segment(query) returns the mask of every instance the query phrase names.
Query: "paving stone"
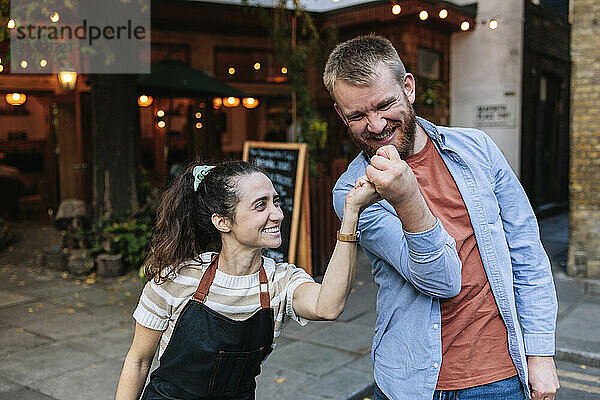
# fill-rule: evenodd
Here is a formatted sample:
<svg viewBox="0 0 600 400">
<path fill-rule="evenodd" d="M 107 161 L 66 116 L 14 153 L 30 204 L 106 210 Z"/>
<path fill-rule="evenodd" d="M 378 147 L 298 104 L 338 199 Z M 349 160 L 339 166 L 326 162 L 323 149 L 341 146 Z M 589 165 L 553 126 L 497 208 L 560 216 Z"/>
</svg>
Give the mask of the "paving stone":
<svg viewBox="0 0 600 400">
<path fill-rule="evenodd" d="M 30 302 L 36 300 L 33 297 L 21 294 L 22 293 L 16 294 L 18 293 L 11 292 L 4 290 L 0 290 L 0 307 L 6 307 L 20 304 Z"/>
<path fill-rule="evenodd" d="M 600 356 L 600 338 L 596 336 L 597 340 L 583 340 L 580 338 L 572 338 L 559 335 L 556 340 L 556 347 L 562 351 L 572 351 L 588 353 L 596 354 L 598 358 Z"/>
<path fill-rule="evenodd" d="M 321 329 L 323 329 L 333 323 L 329 321 L 310 321 L 306 326 L 301 326 L 294 321 L 287 319 L 283 328 L 281 337 L 284 337 L 294 339 L 299 339 L 303 338 L 309 334 Z"/>
<path fill-rule="evenodd" d="M 44 338 L 23 330 L 23 331 L 12 328 L 9 328 L 0 330 L 0 357 L 6 356 L 12 353 L 24 351 L 46 344 L 51 343 L 48 339 Z"/>
<path fill-rule="evenodd" d="M 15 400 L 19 399 L 28 400 L 57 400 L 53 397 L 51 397 L 39 392 L 39 391 L 29 389 L 24 387 L 20 387 L 20 388 L 13 390 L 5 392 L 0 392 L 0 400 Z"/>
<path fill-rule="evenodd" d="M 18 305 L 0 309 L 0 320 L 8 323 L 11 325 L 17 326 L 26 321 L 40 321 L 49 319 L 66 312 L 70 308 L 77 308 L 77 304 L 75 301 L 68 304 L 60 298 L 56 299 L 41 300 Z"/>
<path fill-rule="evenodd" d="M 591 338 L 598 338 L 598 332 L 600 332 L 600 319 L 595 321 L 591 320 L 583 320 L 569 315 L 560 321 L 557 328 L 557 337 L 564 337 L 582 340 L 588 340 Z"/>
<path fill-rule="evenodd" d="M 268 361 L 274 368 L 279 368 L 288 369 L 315 376 L 321 376 L 352 361 L 353 357 L 347 353 L 327 348 L 306 343 L 297 342 L 289 345 L 283 351 L 271 354 Z"/>
<path fill-rule="evenodd" d="M 78 290 L 74 284 L 69 281 L 54 280 L 56 281 L 38 281 L 22 287 L 18 289 L 18 294 L 33 297 L 37 299 L 44 299 L 62 297 L 69 295 Z"/>
<path fill-rule="evenodd" d="M 359 286 L 355 286 L 348 298 L 343 312 L 337 320 L 346 322 L 351 321 L 367 313 L 372 312 L 374 313 L 376 308 L 376 298 L 377 292 L 376 287 L 367 285 Z"/>
<path fill-rule="evenodd" d="M 113 359 L 97 362 L 91 362 L 80 368 L 73 370 L 67 371 L 52 377 L 38 380 L 29 385 L 45 394 L 61 400 L 79 400 L 83 398 L 98 400 L 105 400 L 114 399 L 118 382 L 123 364 L 122 359 Z"/>
<path fill-rule="evenodd" d="M 5 392 L 12 391 L 22 387 L 14 382 L 11 381 L 1 376 L 0 377 L 0 393 Z"/>
<path fill-rule="evenodd" d="M 273 398 L 273 395 L 276 393 L 278 397 L 284 397 L 284 393 L 292 393 L 302 387 L 309 384 L 314 378 L 306 374 L 304 374 L 291 370 L 274 367 L 269 361 L 270 356 L 263 365 L 261 374 L 257 378 L 257 386 L 256 399 L 262 399 Z"/>
<path fill-rule="evenodd" d="M 296 340 L 290 339 L 283 336 L 281 336 L 277 339 L 276 344 L 276 346 L 274 350 L 275 351 L 281 351 L 281 349 L 287 345 L 291 344 L 296 342 Z"/>
<path fill-rule="evenodd" d="M 589 321 L 600 321 L 600 304 L 588 302 L 583 303 L 578 305 L 572 309 L 569 314 L 569 318 L 571 318 Z"/>
<path fill-rule="evenodd" d="M 98 356 L 89 352 L 61 343 L 49 345 L 45 347 L 15 354 L 3 359 L 0 365 L 0 376 L 4 376 L 12 381 L 21 383 L 25 385 L 33 381 L 59 374 L 68 370 L 74 370 L 91 363 L 98 362 Z"/>
<path fill-rule="evenodd" d="M 349 368 L 361 371 L 367 373 L 371 376 L 373 376 L 373 367 L 370 354 L 368 354 L 347 365 L 347 368 Z"/>
<path fill-rule="evenodd" d="M 348 368 L 335 369 L 337 370 L 319 379 L 312 381 L 311 384 L 303 388 L 303 391 L 328 398 L 341 399 L 346 399 L 362 391 L 374 381 L 371 374 L 357 370 Z"/>
<path fill-rule="evenodd" d="M 364 354 L 369 352 L 371 345 L 374 332 L 371 332 L 363 326 L 351 323 L 337 322 L 325 328 L 305 336 L 305 340 L 320 344 L 327 345 L 344 350 Z"/>
<path fill-rule="evenodd" d="M 87 311 L 71 309 L 60 315 L 44 320 L 26 321 L 19 324 L 24 328 L 40 335 L 50 337 L 57 340 L 71 338 L 80 335 L 88 334 L 94 331 L 99 331 L 103 328 L 112 327 L 117 325 L 118 321 L 108 318 L 101 317 L 90 314 Z"/>
<path fill-rule="evenodd" d="M 277 392 L 276 394 L 270 394 L 271 396 L 275 395 L 274 397 L 266 397 L 270 399 L 283 400 L 322 400 L 326 397 L 318 396 L 314 396 L 305 392 L 301 391 L 296 391 L 290 392 L 285 391 L 281 392 Z M 259 397 L 256 398 L 259 399 Z"/>
<path fill-rule="evenodd" d="M 563 275 L 564 274 L 555 274 L 554 277 L 555 285 L 557 293 L 559 310 L 558 311 L 558 316 L 559 320 L 570 312 L 573 306 L 584 299 L 585 293 L 585 286 L 583 282 Z"/>
<path fill-rule="evenodd" d="M 66 343 L 70 344 L 74 347 L 78 347 L 101 356 L 109 358 L 119 358 L 124 359 L 131 345 L 133 338 L 133 330 L 128 327 L 114 327 L 101 332 L 87 335 L 70 340 Z"/>
<path fill-rule="evenodd" d="M 92 315 L 100 317 L 104 319 L 109 319 L 115 322 L 121 323 L 134 322 L 134 319 L 132 315 L 137 305 L 138 304 L 128 304 L 120 302 L 112 306 L 105 306 L 92 308 L 86 311 Z"/>
<path fill-rule="evenodd" d="M 376 323 L 377 316 L 375 312 L 368 312 L 363 315 L 351 321 L 354 324 L 360 325 L 371 330 L 374 334 L 375 321 Z"/>
</svg>

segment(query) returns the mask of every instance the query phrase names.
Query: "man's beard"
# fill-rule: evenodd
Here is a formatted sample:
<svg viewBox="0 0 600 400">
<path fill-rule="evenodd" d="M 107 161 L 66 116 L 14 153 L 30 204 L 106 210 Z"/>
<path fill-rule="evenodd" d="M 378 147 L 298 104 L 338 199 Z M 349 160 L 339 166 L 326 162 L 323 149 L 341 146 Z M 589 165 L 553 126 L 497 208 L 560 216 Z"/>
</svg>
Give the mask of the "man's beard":
<svg viewBox="0 0 600 400">
<path fill-rule="evenodd" d="M 389 134 L 398 128 L 398 135 L 394 142 L 390 143 L 395 146 L 401 158 L 405 159 L 413 153 L 416 131 L 416 117 L 414 109 L 406 97 L 406 103 L 408 106 L 408 112 L 403 112 L 400 121 L 388 121 L 384 129 L 378 134 Z M 370 158 L 375 155 L 379 147 L 373 147 L 361 138 L 356 135 L 349 129 L 348 132 L 352 142 L 356 144 Z M 366 136 L 374 136 L 374 135 L 367 133 Z"/>
</svg>

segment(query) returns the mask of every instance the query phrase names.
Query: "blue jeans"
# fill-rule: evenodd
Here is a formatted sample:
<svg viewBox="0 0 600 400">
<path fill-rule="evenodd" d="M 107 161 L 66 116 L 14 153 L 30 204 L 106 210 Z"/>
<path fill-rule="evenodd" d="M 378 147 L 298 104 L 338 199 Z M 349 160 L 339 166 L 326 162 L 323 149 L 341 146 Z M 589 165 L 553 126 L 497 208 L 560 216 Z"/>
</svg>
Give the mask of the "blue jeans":
<svg viewBox="0 0 600 400">
<path fill-rule="evenodd" d="M 514 376 L 506 379 L 488 384 L 459 390 L 435 391 L 433 400 L 527 400 L 518 376 Z M 373 400 L 388 400 L 386 396 L 380 390 L 375 384 L 374 396 Z"/>
</svg>

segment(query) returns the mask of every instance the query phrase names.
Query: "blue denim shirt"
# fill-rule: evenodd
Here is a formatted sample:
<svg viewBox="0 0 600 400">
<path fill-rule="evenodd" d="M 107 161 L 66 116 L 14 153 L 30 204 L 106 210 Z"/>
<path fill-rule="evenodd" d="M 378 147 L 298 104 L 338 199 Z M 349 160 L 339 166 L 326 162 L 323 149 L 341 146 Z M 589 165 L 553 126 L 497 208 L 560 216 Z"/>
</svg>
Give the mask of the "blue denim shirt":
<svg viewBox="0 0 600 400">
<path fill-rule="evenodd" d="M 557 301 L 549 260 L 540 241 L 537 221 L 524 190 L 500 150 L 484 132 L 474 129 L 438 127 L 419 117 L 418 122 L 432 140 L 455 181 L 468 211 L 488 279 L 501 316 L 507 328 L 509 352 L 525 390 L 528 394 L 526 355 L 554 356 L 554 344 Z M 458 257 L 454 240 L 446 231 L 438 219 L 435 226 L 425 232 L 415 233 L 405 232 L 393 207 L 383 199 L 363 212 L 359 219 L 360 244 L 371 264 L 375 281 L 379 286 L 377 301 L 377 317 L 371 353 L 376 383 L 389 399 L 432 399 L 442 360 L 440 299 L 456 296 L 461 291 L 461 263 Z M 338 216 L 342 215 L 345 195 L 354 184 L 355 179 L 365 174 L 368 159 L 362 152 L 351 163 L 333 190 L 334 207 Z"/>
</svg>

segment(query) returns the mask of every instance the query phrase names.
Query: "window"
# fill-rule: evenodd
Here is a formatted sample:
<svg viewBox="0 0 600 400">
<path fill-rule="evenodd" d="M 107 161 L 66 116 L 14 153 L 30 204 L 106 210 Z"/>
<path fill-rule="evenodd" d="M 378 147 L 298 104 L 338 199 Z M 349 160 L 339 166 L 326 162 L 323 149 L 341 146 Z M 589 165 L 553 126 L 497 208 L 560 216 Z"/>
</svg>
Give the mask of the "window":
<svg viewBox="0 0 600 400">
<path fill-rule="evenodd" d="M 440 53 L 435 51 L 423 48 L 418 48 L 417 59 L 417 75 L 421 77 L 433 80 L 441 80 L 441 58 Z"/>
</svg>

